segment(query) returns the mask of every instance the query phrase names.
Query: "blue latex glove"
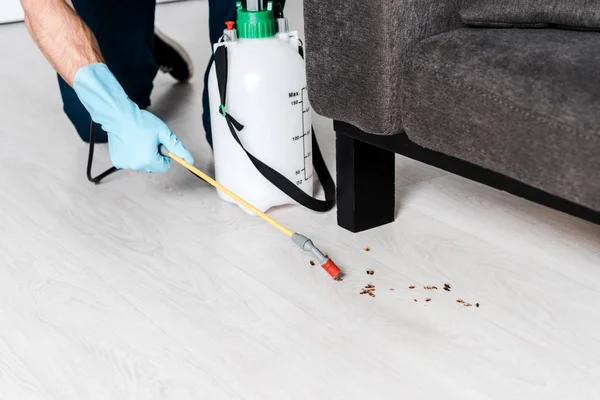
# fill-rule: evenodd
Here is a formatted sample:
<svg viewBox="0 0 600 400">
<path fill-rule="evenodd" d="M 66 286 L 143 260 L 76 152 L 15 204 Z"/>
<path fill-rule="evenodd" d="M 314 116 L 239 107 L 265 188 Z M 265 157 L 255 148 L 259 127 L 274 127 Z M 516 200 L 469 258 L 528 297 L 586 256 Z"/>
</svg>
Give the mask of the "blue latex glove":
<svg viewBox="0 0 600 400">
<path fill-rule="evenodd" d="M 163 144 L 170 152 L 193 164 L 194 160 L 190 153 L 170 130 L 164 122 L 149 112 L 140 109 L 134 102 L 130 100 L 117 80 L 106 65 L 101 63 L 87 65 L 78 70 L 74 78 L 73 87 L 80 100 L 91 116 L 92 120 L 100 124 L 108 134 L 109 149 L 111 161 L 115 167 L 122 169 L 128 169 L 144 172 L 166 172 L 170 165 L 170 159 L 159 154 L 158 150 L 159 144 Z"/>
</svg>

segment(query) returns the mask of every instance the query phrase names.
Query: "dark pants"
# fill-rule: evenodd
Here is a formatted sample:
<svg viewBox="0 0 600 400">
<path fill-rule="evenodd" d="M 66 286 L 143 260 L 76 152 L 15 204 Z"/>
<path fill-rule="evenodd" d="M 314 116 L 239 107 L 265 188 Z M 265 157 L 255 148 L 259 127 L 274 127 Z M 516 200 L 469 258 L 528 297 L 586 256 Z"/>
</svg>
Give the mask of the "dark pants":
<svg viewBox="0 0 600 400">
<path fill-rule="evenodd" d="M 156 0 L 73 0 L 73 4 L 77 12 L 90 28 L 94 34 L 107 64 L 130 98 L 141 108 L 150 106 L 150 96 L 153 86 L 153 82 L 159 67 L 154 56 L 154 25 Z M 84 141 L 89 142 L 90 115 L 80 102 L 72 88 L 59 76 L 58 79 L 65 112 L 74 125 L 79 135 Z M 211 45 L 217 42 L 223 31 L 225 21 L 236 20 L 236 0 L 209 0 L 209 36 Z M 208 72 L 213 61 L 212 57 L 204 75 L 203 110 L 203 123 L 208 142 L 212 144 L 212 140 L 208 94 Z M 95 142 L 107 142 L 107 134 L 97 126 Z M 286 0 L 274 0 L 283 6 Z"/>
<path fill-rule="evenodd" d="M 141 109 L 149 106 L 153 82 L 159 67 L 154 56 L 154 23 L 156 0 L 73 0 L 73 5 L 77 12 L 90 28 L 94 34 L 107 64 L 132 101 L 136 102 Z M 77 97 L 73 89 L 59 76 L 59 85 L 63 102 L 63 109 L 84 141 L 89 142 L 90 116 Z M 236 13 L 235 0 L 209 0 L 209 35 L 211 44 L 216 43 L 222 34 L 225 21 L 235 20 Z M 203 122 L 209 144 L 211 141 L 210 114 L 208 107 L 208 92 L 207 83 L 209 64 L 205 78 L 203 101 L 204 110 Z M 98 126 L 95 142 L 107 142 L 106 133 Z"/>
</svg>

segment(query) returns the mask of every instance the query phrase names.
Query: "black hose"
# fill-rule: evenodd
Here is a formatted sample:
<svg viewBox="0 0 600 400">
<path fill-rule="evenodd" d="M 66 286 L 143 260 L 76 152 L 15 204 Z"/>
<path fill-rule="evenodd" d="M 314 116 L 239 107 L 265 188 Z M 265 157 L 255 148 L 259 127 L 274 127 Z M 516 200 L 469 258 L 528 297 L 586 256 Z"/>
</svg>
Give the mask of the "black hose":
<svg viewBox="0 0 600 400">
<path fill-rule="evenodd" d="M 118 170 L 117 168 L 113 166 L 96 177 L 92 177 L 92 168 L 94 151 L 95 139 L 95 124 L 92 120 L 90 126 L 89 145 L 89 149 L 87 165 L 86 173 L 87 175 L 87 179 L 94 184 L 98 184 L 101 180 L 110 175 Z"/>
</svg>

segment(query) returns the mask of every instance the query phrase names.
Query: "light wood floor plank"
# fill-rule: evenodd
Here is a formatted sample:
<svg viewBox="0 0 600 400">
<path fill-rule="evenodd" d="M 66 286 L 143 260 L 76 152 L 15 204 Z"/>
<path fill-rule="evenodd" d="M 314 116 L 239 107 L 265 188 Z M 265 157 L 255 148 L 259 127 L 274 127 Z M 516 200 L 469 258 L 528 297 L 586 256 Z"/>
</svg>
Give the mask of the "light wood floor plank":
<svg viewBox="0 0 600 400">
<path fill-rule="evenodd" d="M 5 400 L 13 399 L 32 400 L 43 400 L 50 399 L 41 388 L 39 382 L 33 376 L 29 370 L 0 336 L 0 399 Z"/>
</svg>

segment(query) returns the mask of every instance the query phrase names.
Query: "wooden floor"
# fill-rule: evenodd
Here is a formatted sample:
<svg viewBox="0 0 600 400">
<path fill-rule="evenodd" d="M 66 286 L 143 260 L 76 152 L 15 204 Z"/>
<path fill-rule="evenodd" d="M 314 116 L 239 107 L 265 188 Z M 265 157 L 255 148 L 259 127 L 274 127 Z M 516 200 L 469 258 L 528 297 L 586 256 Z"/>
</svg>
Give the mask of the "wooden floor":
<svg viewBox="0 0 600 400">
<path fill-rule="evenodd" d="M 397 222 L 356 236 L 337 227 L 335 213 L 315 214 L 295 206 L 277 210 L 271 214 L 294 229 L 311 236 L 347 273 L 343 282 L 332 281 L 287 239 L 254 217 L 217 198 L 215 191 L 175 165 L 167 174 L 144 175 L 122 171 L 98 187 L 87 183 L 84 172 L 87 150 L 63 115 L 55 76 L 28 37 L 23 24 L 0 26 L 0 138 L 3 150 L 0 159 L 0 400 L 182 399 L 498 399 L 595 399 L 600 395 L 600 227 L 576 219 L 402 157 L 397 157 Z M 200 1 L 159 6 L 157 24 L 191 51 L 198 70 L 191 85 L 175 85 L 167 75 L 157 78 L 153 108 L 192 150 L 200 167 L 210 171 L 212 162 L 201 128 L 202 73 L 209 56 L 206 2 Z M 333 168 L 333 137 L 330 122 L 319 118 L 317 127 L 328 163 Z M 293 26 L 301 23 L 300 1 L 289 7 Z M 96 169 L 108 166 L 107 148 L 100 146 Z M 375 298 L 358 293 L 369 282 L 376 286 Z M 440 290 L 424 291 L 423 285 L 436 285 Z M 460 298 L 474 305 L 468 308 L 455 301 Z M 445 282 L 451 284 L 451 292 L 441 290 Z"/>
</svg>

